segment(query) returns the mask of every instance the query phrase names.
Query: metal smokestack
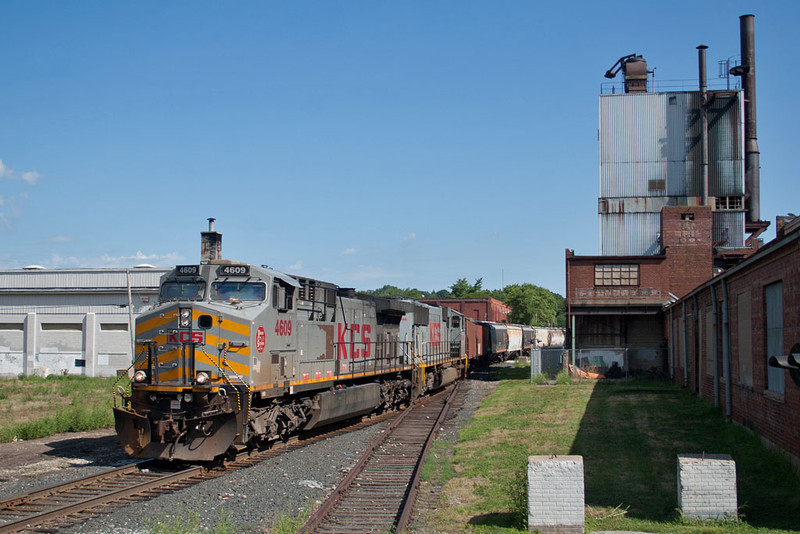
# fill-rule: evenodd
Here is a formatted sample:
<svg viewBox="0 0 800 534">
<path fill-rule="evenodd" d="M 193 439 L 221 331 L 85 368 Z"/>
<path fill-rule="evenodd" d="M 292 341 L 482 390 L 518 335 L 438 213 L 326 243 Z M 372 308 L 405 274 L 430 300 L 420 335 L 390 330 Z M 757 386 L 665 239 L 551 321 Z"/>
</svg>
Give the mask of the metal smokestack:
<svg viewBox="0 0 800 534">
<path fill-rule="evenodd" d="M 702 44 L 697 47 L 698 52 L 699 82 L 701 97 L 700 105 L 701 125 L 701 170 L 702 180 L 701 205 L 708 205 L 709 181 L 708 135 L 708 118 L 707 107 L 708 103 L 707 82 L 706 52 L 707 46 Z"/>
<path fill-rule="evenodd" d="M 754 15 L 749 14 L 740 16 L 741 58 L 742 56 L 741 72 L 745 103 L 744 107 L 745 121 L 745 181 L 747 222 L 758 222 L 760 218 L 760 155 L 757 140 L 756 112 L 755 67 L 754 32 Z"/>
<path fill-rule="evenodd" d="M 221 250 L 222 234 L 215 231 L 214 226 L 215 218 L 209 218 L 209 230 L 206 232 L 201 232 L 201 264 L 207 264 L 212 261 L 221 259 Z"/>
</svg>

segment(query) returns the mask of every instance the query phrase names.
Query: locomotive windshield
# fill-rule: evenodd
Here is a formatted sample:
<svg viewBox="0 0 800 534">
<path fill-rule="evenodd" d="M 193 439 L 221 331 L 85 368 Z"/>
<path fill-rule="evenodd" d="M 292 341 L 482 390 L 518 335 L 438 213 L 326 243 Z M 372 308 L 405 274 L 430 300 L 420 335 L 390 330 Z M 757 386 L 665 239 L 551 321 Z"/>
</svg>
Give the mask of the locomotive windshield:
<svg viewBox="0 0 800 534">
<path fill-rule="evenodd" d="M 203 300 L 205 292 L 205 282 L 166 282 L 161 286 L 160 298 L 162 302 L 178 300 Z"/>
<path fill-rule="evenodd" d="M 229 282 L 214 282 L 211 286 L 211 300 L 217 300 L 260 301 L 264 301 L 266 296 L 266 285 L 261 282 Z"/>
</svg>

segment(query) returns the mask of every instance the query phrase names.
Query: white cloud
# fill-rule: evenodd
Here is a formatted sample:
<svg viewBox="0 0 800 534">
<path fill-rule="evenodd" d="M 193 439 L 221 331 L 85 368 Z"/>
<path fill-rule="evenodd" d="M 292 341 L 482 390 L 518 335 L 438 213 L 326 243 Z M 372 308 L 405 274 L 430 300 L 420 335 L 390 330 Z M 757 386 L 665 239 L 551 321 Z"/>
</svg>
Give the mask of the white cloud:
<svg viewBox="0 0 800 534">
<path fill-rule="evenodd" d="M 30 171 L 21 173 L 20 178 L 31 185 L 35 185 L 39 180 L 42 176 L 40 174 L 34 171 Z"/>
<path fill-rule="evenodd" d="M 412 232 L 402 239 L 401 244 L 406 245 L 411 243 L 416 240 L 417 236 L 417 234 Z"/>
<path fill-rule="evenodd" d="M 0 179 L 18 179 L 24 181 L 30 185 L 35 185 L 43 177 L 38 172 L 32 171 L 19 172 L 8 167 L 0 159 Z"/>
<path fill-rule="evenodd" d="M 69 243 L 74 241 L 73 237 L 71 236 L 59 235 L 61 236 L 53 236 L 48 239 L 48 242 L 53 243 Z"/>
<path fill-rule="evenodd" d="M 303 264 L 301 260 L 297 260 L 294 264 L 287 266 L 286 270 L 291 271 L 298 271 L 302 270 L 303 266 Z"/>
<path fill-rule="evenodd" d="M 154 265 L 158 267 L 171 267 L 179 263 L 184 259 L 182 255 L 174 252 L 165 254 L 145 254 L 138 250 L 136 253 L 130 256 L 118 256 L 116 257 L 105 254 L 99 259 L 100 267 L 127 267 L 142 263 L 146 263 Z"/>
<path fill-rule="evenodd" d="M 347 248 L 340 254 L 343 255 L 349 255 L 354 254 L 359 251 L 355 248 Z"/>
</svg>

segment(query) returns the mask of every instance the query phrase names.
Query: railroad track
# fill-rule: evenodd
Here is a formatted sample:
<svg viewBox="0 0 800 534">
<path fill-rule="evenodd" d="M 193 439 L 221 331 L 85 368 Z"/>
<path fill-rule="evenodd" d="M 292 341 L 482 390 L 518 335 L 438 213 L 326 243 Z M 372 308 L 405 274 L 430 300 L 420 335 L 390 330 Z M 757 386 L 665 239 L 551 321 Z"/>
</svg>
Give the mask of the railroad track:
<svg viewBox="0 0 800 534">
<path fill-rule="evenodd" d="M 222 465 L 178 466 L 155 461 L 141 461 L 117 468 L 98 474 L 0 501 L 0 534 L 20 532 L 54 532 L 86 521 L 96 516 L 103 508 L 124 506 L 143 501 L 221 476 L 227 473 L 252 466 L 267 459 L 311 444 L 334 435 L 359 429 L 396 416 L 396 412 L 390 412 L 367 418 L 356 424 L 343 424 L 313 431 L 293 438 L 284 443 L 278 443 L 272 448 L 259 451 L 240 451 L 236 458 Z"/>
<path fill-rule="evenodd" d="M 369 447 L 362 457 L 329 498 L 307 522 L 299 532 L 324 534 L 328 533 L 401 532 L 409 522 L 419 483 L 419 474 L 429 447 L 448 415 L 450 409 L 457 403 L 463 404 L 463 395 L 458 395 L 460 384 L 456 384 L 453 388 L 433 397 L 426 398 L 404 412 Z"/>
</svg>

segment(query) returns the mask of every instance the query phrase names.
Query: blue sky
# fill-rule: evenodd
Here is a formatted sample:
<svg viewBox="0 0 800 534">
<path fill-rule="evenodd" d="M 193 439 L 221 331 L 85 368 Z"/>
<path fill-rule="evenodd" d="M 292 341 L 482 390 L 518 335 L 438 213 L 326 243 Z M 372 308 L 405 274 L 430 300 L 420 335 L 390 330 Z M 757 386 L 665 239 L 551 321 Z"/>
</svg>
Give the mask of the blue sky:
<svg viewBox="0 0 800 534">
<path fill-rule="evenodd" d="M 717 61 L 739 55 L 739 15 L 755 14 L 759 146 L 761 150 L 761 216 L 774 223 L 775 215 L 800 212 L 797 154 L 800 107 L 797 102 L 800 2 L 577 2 L 487 1 L 148 2 L 1 0 L 0 13 L 0 269 L 36 264 L 51 268 L 187 264 L 199 261 L 199 234 L 212 216 L 223 235 L 223 256 L 361 289 L 373 289 L 387 284 L 429 290 L 447 288 L 459 278 L 482 279 L 484 289 L 527 281 L 564 294 L 564 250 L 592 256 L 598 252 L 598 96 L 605 71 L 623 54 L 641 53 L 660 80 L 686 80 L 688 90 L 697 86 L 697 44 L 708 44 L 709 79 L 717 84 Z"/>
</svg>

